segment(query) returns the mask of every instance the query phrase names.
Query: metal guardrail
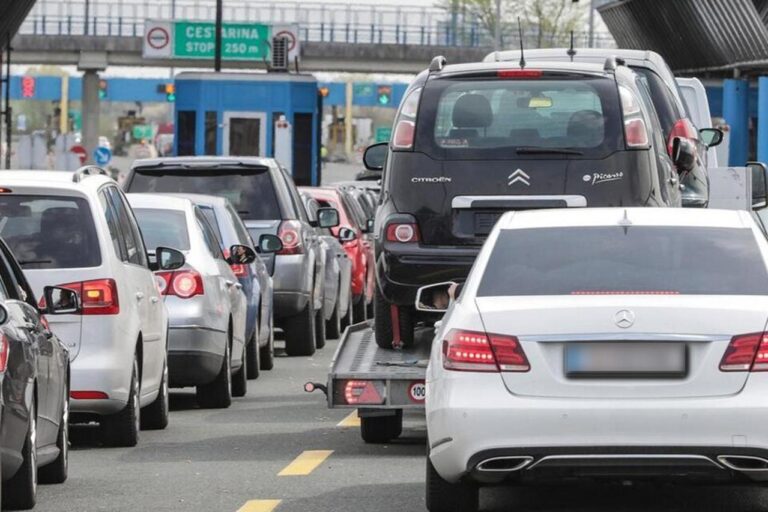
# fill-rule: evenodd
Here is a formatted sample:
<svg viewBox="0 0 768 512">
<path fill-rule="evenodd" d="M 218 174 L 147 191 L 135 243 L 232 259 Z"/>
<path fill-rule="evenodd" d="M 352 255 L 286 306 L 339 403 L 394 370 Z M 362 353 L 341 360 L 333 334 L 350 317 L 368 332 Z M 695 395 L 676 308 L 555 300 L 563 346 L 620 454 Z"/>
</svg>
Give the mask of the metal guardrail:
<svg viewBox="0 0 768 512">
<path fill-rule="evenodd" d="M 240 22 L 259 22 L 279 24 L 297 23 L 300 27 L 300 36 L 303 41 L 350 43 L 407 44 L 475 47 L 480 46 L 492 46 L 493 36 L 476 20 L 466 19 L 435 7 L 415 7 L 392 5 L 377 5 L 306 2 L 292 1 L 275 3 L 256 0 L 228 0 L 224 5 L 224 19 Z M 214 20 L 216 3 L 212 0 L 166 0 L 159 2 L 144 0 L 39 0 L 19 31 L 22 34 L 47 35 L 82 35 L 124 37 L 137 37 L 143 34 L 145 19 Z M 551 46 L 568 46 L 571 35 L 564 34 L 556 38 L 540 38 L 537 31 L 533 30 L 523 36 L 528 47 Z M 615 45 L 610 34 L 600 33 L 594 38 L 597 47 L 611 47 Z M 504 46 L 516 46 L 520 43 L 517 34 L 513 33 L 503 38 Z M 577 46 L 587 46 L 587 33 L 576 33 L 575 38 Z"/>
</svg>

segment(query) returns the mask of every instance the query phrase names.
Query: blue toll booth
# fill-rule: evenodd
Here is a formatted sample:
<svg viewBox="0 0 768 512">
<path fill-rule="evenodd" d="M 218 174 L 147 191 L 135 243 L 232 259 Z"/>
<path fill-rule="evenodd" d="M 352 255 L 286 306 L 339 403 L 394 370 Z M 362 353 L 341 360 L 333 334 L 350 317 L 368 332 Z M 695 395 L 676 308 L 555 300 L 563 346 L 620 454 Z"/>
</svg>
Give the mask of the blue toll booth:
<svg viewBox="0 0 768 512">
<path fill-rule="evenodd" d="M 273 157 L 290 171 L 298 185 L 316 185 L 320 183 L 320 137 L 321 103 L 316 79 L 312 75 L 283 73 L 235 73 L 187 72 L 176 76 L 176 126 L 175 153 L 179 156 L 200 155 Z"/>
</svg>

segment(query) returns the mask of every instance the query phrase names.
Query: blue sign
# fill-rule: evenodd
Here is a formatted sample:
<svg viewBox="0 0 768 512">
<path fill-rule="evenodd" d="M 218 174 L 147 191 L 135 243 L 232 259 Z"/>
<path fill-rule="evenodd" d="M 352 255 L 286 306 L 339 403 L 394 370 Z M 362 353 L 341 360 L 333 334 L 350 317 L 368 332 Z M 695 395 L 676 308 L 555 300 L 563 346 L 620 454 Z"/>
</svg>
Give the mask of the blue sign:
<svg viewBox="0 0 768 512">
<path fill-rule="evenodd" d="M 105 166 L 109 164 L 112 158 L 112 153 L 110 149 L 106 147 L 99 147 L 94 150 L 93 154 L 93 158 L 96 164 L 100 166 Z"/>
</svg>

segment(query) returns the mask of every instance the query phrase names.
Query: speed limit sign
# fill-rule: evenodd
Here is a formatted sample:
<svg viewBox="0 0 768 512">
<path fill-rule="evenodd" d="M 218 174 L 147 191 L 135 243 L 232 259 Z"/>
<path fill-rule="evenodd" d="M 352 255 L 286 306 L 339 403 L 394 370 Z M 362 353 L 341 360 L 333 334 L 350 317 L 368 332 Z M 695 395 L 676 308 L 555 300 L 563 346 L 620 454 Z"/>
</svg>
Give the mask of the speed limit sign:
<svg viewBox="0 0 768 512">
<path fill-rule="evenodd" d="M 411 400 L 415 403 L 424 403 L 426 396 L 426 386 L 425 381 L 414 381 L 410 384 L 409 389 L 409 396 Z"/>
</svg>

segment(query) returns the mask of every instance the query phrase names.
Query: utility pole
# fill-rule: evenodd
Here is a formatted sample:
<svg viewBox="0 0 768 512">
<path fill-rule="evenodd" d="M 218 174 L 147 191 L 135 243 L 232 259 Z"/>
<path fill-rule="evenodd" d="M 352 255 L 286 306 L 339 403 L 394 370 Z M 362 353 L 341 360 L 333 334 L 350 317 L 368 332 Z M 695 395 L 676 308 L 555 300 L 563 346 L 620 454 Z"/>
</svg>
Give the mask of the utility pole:
<svg viewBox="0 0 768 512">
<path fill-rule="evenodd" d="M 84 17 L 84 35 L 89 35 L 89 30 L 90 8 L 90 0 L 85 0 Z"/>
<path fill-rule="evenodd" d="M 494 51 L 502 51 L 501 44 L 501 0 L 495 0 L 495 16 L 494 39 Z"/>
<path fill-rule="evenodd" d="M 594 42 L 595 20 L 595 15 L 594 17 L 595 9 L 595 0 L 590 0 L 589 13 L 589 31 L 588 48 L 594 48 Z"/>
<path fill-rule="evenodd" d="M 223 6 L 223 0 L 216 0 L 216 12 L 215 35 L 215 53 L 214 68 L 215 72 L 221 72 L 222 56 L 222 28 Z"/>
</svg>

